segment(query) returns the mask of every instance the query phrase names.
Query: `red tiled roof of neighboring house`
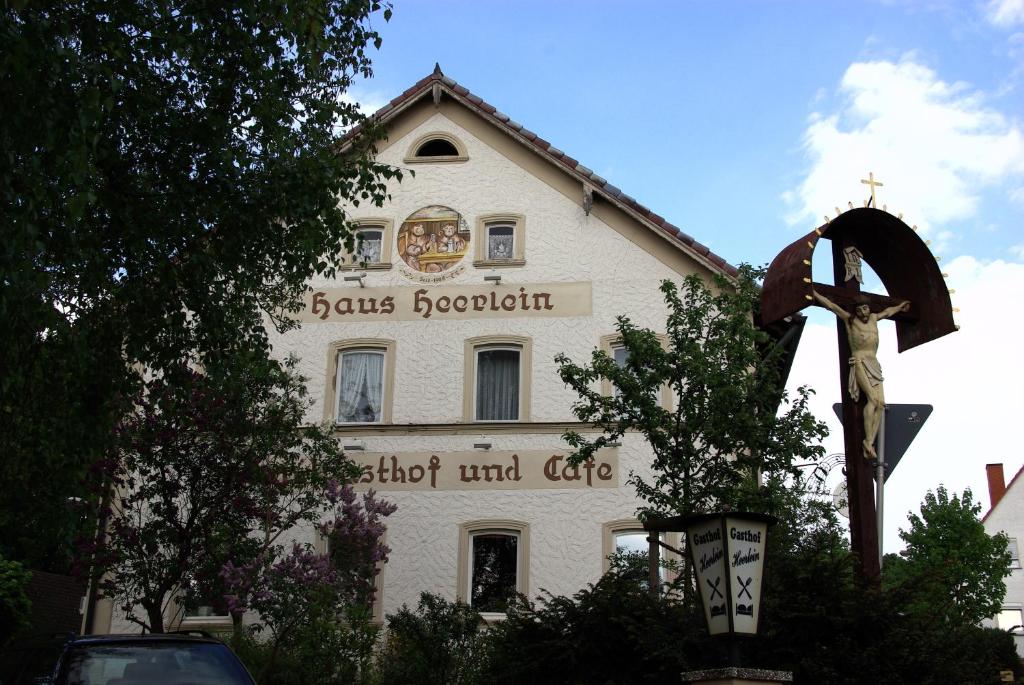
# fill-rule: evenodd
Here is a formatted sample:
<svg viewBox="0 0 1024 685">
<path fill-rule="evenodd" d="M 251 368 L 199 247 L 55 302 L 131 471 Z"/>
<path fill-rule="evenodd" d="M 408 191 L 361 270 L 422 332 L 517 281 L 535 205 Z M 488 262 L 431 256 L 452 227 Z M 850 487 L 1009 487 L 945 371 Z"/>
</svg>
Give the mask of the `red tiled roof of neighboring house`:
<svg viewBox="0 0 1024 685">
<path fill-rule="evenodd" d="M 1022 466 L 1010 481 L 1006 485 L 1003 495 L 984 515 L 981 520 L 984 523 L 999 503 L 1007 496 L 1014 485 L 1024 472 L 1024 466 Z"/>
<path fill-rule="evenodd" d="M 480 98 L 442 73 L 438 64 L 434 71 L 393 99 L 370 117 L 381 124 L 430 93 L 437 100 L 442 92 L 480 116 L 592 188 L 595 194 L 599 194 L 647 227 L 664 235 L 674 244 L 697 261 L 713 271 L 733 277 L 737 272 L 736 268 L 686 233 L 629 196 L 597 174 Z"/>
</svg>

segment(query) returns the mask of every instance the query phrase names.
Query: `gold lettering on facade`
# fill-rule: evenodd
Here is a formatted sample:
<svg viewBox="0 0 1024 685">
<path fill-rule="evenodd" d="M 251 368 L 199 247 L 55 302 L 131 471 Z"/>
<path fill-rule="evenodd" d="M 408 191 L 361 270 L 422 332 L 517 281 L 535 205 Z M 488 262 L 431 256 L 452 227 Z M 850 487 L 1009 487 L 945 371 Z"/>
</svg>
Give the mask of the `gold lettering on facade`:
<svg viewBox="0 0 1024 685">
<path fill-rule="evenodd" d="M 299 320 L 305 323 L 352 321 L 401 321 L 514 317 L 566 317 L 591 315 L 592 311 L 592 295 L 590 282 L 519 285 L 478 286 L 474 285 L 411 288 L 403 287 L 365 288 L 358 289 L 342 288 L 315 291 L 307 294 L 304 308 L 299 314 Z"/>
<path fill-rule="evenodd" d="M 618 456 L 616 450 L 601 450 L 597 457 L 574 467 L 566 462 L 566 454 L 534 450 L 510 452 L 452 452 L 439 455 L 430 453 L 396 453 L 372 455 L 349 455 L 362 464 L 363 472 L 358 482 L 360 486 L 381 490 L 412 490 L 423 491 L 465 489 L 529 489 L 570 488 L 585 489 L 618 487 Z"/>
</svg>

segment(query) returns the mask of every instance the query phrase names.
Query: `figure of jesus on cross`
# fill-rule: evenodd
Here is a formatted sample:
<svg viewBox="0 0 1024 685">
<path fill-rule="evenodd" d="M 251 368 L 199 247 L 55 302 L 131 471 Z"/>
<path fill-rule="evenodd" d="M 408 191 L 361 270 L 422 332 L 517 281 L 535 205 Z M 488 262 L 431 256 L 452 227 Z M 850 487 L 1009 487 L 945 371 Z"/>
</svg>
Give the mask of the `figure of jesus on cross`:
<svg viewBox="0 0 1024 685">
<path fill-rule="evenodd" d="M 881 369 L 876 356 L 879 344 L 879 320 L 894 319 L 900 353 L 955 331 L 949 292 L 935 257 L 910 225 L 876 205 L 875 188 L 882 184 L 871 174 L 861 182 L 871 187 L 872 195 L 865 207 L 846 210 L 789 245 L 776 256 L 766 274 L 762 290 L 760 315 L 762 326 L 779 326 L 810 304 L 822 305 L 836 315 L 839 371 L 843 391 L 842 416 L 849 502 L 851 545 L 856 555 L 858 575 L 876 586 L 880 581 L 879 533 L 876 519 L 875 476 L 884 483 L 884 467 L 874 446 L 886 411 Z M 819 241 L 831 243 L 833 284 L 815 282 L 811 264 Z M 887 294 L 864 292 L 862 262 L 872 268 Z"/>
<path fill-rule="evenodd" d="M 850 370 L 847 389 L 853 402 L 859 401 L 861 392 L 865 395 L 863 448 L 865 458 L 877 458 L 874 444 L 885 409 L 882 369 L 876 357 L 879 341 L 878 320 L 890 318 L 895 314 L 909 311 L 910 303 L 905 301 L 876 313 L 872 312 L 866 300 L 857 300 L 852 312 L 847 311 L 813 289 L 811 290 L 814 300 L 831 311 L 844 322 L 851 353 L 849 360 Z"/>
</svg>

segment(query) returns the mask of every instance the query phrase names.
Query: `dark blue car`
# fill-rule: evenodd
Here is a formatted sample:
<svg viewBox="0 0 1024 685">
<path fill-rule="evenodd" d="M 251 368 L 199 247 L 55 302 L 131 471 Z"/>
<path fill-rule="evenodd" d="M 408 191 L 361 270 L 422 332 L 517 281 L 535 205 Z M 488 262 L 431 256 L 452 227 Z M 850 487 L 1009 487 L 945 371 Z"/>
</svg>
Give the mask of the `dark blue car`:
<svg viewBox="0 0 1024 685">
<path fill-rule="evenodd" d="M 254 681 L 241 662 L 223 642 L 207 635 L 169 633 L 165 634 L 70 637 L 22 641 L 8 646 L 0 663 L 0 685 L 253 685 Z"/>
</svg>

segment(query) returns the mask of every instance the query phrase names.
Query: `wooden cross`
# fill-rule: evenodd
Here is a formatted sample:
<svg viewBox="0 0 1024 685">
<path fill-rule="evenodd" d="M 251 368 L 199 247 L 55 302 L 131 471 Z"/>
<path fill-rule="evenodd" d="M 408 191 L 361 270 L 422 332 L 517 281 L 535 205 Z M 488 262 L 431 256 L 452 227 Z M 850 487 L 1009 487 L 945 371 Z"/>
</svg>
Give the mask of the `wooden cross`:
<svg viewBox="0 0 1024 685">
<path fill-rule="evenodd" d="M 871 201 L 870 206 L 877 207 L 875 195 L 875 187 L 877 186 L 881 187 L 885 184 L 874 180 L 873 176 L 873 172 L 869 172 L 869 179 L 862 179 L 859 181 L 863 184 L 866 184 L 870 186 L 871 194 Z"/>
<path fill-rule="evenodd" d="M 783 336 L 786 321 L 813 302 L 812 289 L 846 311 L 865 300 L 873 313 L 894 307 L 898 347 L 901 352 L 957 331 L 947 286 L 935 258 L 916 232 L 899 217 L 875 208 L 857 208 L 840 214 L 789 245 L 776 256 L 768 270 L 762 287 L 760 323 L 776 336 Z M 864 458 L 863 391 L 861 402 L 853 401 L 847 389 L 851 353 L 845 322 L 837 317 L 838 359 L 843 401 L 843 419 L 852 547 L 857 557 L 858 573 L 862 579 L 877 586 L 880 571 L 873 485 L 872 462 Z M 861 292 L 855 269 L 848 269 L 846 254 L 855 250 L 874 271 L 892 297 Z M 831 243 L 834 285 L 813 283 L 812 258 L 820 238 Z M 871 176 L 862 183 L 872 186 L 882 185 Z M 897 305 L 905 301 L 911 304 L 905 313 Z"/>
</svg>

